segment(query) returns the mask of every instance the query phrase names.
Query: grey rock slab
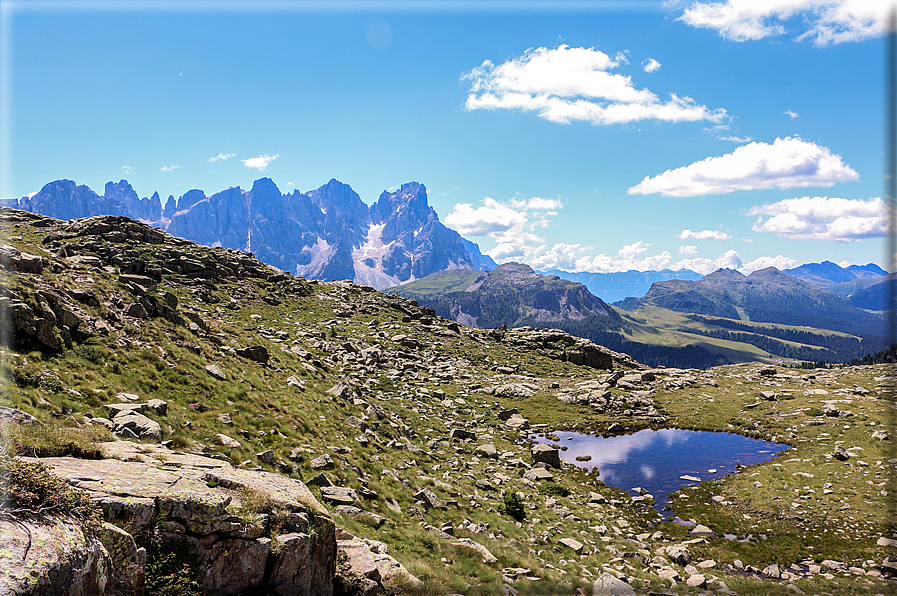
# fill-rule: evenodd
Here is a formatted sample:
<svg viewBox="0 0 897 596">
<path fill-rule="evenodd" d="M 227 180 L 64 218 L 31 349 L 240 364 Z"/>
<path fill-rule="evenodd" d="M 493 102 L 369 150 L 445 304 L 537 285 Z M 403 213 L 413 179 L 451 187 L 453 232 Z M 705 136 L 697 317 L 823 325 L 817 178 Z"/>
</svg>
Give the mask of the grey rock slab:
<svg viewBox="0 0 897 596">
<path fill-rule="evenodd" d="M 321 487 L 322 499 L 326 502 L 335 505 L 352 505 L 358 501 L 358 497 L 355 490 L 347 487 L 331 486 Z"/>
<path fill-rule="evenodd" d="M 523 478 L 533 481 L 552 480 L 553 476 L 547 469 L 539 467 L 531 469 L 524 473 Z"/>
<path fill-rule="evenodd" d="M 215 378 L 223 381 L 228 379 L 226 376 L 217 365 L 207 365 L 205 368 L 206 372 Z"/>
<path fill-rule="evenodd" d="M 584 545 L 580 542 L 574 539 L 570 538 L 563 538 L 557 541 L 559 545 L 560 544 L 568 548 L 578 555 L 583 552 Z"/>
<path fill-rule="evenodd" d="M 452 543 L 454 546 L 458 546 L 472 550 L 479 554 L 485 564 L 492 564 L 497 562 L 498 560 L 486 547 L 468 538 L 463 538 Z"/>
<path fill-rule="evenodd" d="M 127 413 L 120 413 L 112 420 L 115 426 L 114 431 L 119 432 L 125 429 L 129 430 L 141 439 L 151 439 L 158 443 L 162 441 L 162 433 L 160 425 L 156 422 L 138 413 L 131 412 Z"/>
<path fill-rule="evenodd" d="M 592 596 L 636 596 L 635 590 L 628 584 L 607 572 L 605 572 L 593 583 Z"/>
</svg>

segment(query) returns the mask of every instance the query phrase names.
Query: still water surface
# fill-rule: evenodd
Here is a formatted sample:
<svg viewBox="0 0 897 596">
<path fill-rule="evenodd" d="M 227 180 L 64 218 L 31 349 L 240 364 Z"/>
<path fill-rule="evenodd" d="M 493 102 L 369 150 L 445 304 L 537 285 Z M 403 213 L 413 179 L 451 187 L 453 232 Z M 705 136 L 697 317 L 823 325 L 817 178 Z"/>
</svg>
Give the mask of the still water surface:
<svg viewBox="0 0 897 596">
<path fill-rule="evenodd" d="M 666 517 L 669 513 L 661 511 L 669 502 L 668 495 L 696 482 L 680 478 L 685 475 L 705 481 L 715 479 L 736 472 L 736 462 L 745 465 L 761 463 L 771 459 L 790 446 L 730 433 L 668 429 L 653 430 L 647 429 L 632 434 L 604 437 L 571 432 L 554 432 L 560 441 L 549 440 L 543 435 L 534 435 L 529 438 L 539 443 L 559 444 L 568 448 L 559 454 L 562 460 L 588 470 L 598 467 L 603 483 L 625 490 L 635 497 L 634 488 L 641 487 L 654 497 L 656 510 Z M 590 461 L 576 461 L 579 456 L 591 456 Z"/>
</svg>

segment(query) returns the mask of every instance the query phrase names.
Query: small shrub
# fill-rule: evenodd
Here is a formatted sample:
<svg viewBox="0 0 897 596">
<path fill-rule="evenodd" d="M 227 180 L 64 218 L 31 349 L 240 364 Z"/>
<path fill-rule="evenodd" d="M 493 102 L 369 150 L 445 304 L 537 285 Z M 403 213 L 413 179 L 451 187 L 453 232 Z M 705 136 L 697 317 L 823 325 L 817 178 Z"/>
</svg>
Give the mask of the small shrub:
<svg viewBox="0 0 897 596">
<path fill-rule="evenodd" d="M 554 482 L 546 482 L 540 486 L 540 492 L 548 496 L 563 497 L 569 496 L 570 490 L 563 486 Z"/>
<path fill-rule="evenodd" d="M 105 349 L 99 346 L 87 344 L 89 345 L 81 345 L 75 348 L 74 351 L 75 355 L 95 364 L 98 364 L 103 361 L 106 355 Z"/>
<path fill-rule="evenodd" d="M 41 462 L 26 462 L 12 458 L 3 452 L 0 456 L 0 514 L 11 517 L 29 518 L 49 514 L 71 517 L 80 521 L 86 535 L 93 536 L 102 524 L 102 511 L 98 505 L 91 500 L 86 493 L 67 484 L 65 480 L 52 475 Z"/>
<path fill-rule="evenodd" d="M 63 391 L 64 387 L 60 378 L 56 374 L 46 371 L 39 376 L 39 388 L 44 391 L 50 393 L 59 393 Z"/>
<path fill-rule="evenodd" d="M 507 515 L 519 522 L 525 521 L 526 515 L 523 499 L 514 491 L 510 491 L 503 496 L 503 501 L 499 508 L 500 514 Z"/>
</svg>

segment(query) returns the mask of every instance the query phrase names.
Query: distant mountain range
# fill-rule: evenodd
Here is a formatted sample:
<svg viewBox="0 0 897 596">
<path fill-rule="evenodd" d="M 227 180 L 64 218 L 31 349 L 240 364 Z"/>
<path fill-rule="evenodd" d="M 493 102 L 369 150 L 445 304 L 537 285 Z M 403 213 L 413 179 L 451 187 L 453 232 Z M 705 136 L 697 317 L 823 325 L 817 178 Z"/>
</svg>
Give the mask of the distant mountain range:
<svg viewBox="0 0 897 596">
<path fill-rule="evenodd" d="M 646 306 L 656 306 L 679 312 L 693 313 L 737 320 L 744 319 L 752 321 L 797 326 L 806 326 L 848 333 L 865 337 L 885 335 L 883 317 L 863 310 L 825 289 L 810 284 L 770 266 L 746 276 L 732 269 L 721 269 L 696 281 L 672 280 L 654 283 L 646 295 L 634 301 L 627 301 L 624 307 L 631 311 Z"/>
<path fill-rule="evenodd" d="M 673 279 L 696 280 L 702 278 L 701 274 L 687 269 L 675 270 L 664 269 L 657 271 L 640 271 L 632 270 L 624 272 L 601 273 L 591 272 L 582 272 L 576 273 L 559 270 L 547 270 L 538 272 L 547 275 L 556 275 L 562 278 L 584 284 L 591 293 L 610 303 L 621 301 L 628 297 L 641 297 L 648 291 L 654 282 Z"/>
<path fill-rule="evenodd" d="M 621 315 L 582 285 L 553 275 L 540 275 L 524 264 L 507 263 L 488 273 L 471 271 L 446 271 L 388 290 L 436 310 L 437 314 L 474 327 L 491 328 L 503 325 L 559 328 L 628 355 L 650 366 L 706 367 L 736 360 L 754 359 L 840 362 L 861 356 L 884 347 L 884 317 L 858 308 L 824 288 L 820 288 L 771 267 L 746 276 L 732 269 L 722 269 L 696 280 L 666 280 L 654 282 L 643 298 L 628 298 L 621 304 L 636 316 Z M 674 322 L 662 324 L 654 322 L 665 319 Z M 638 315 L 643 308 L 649 315 Z"/>
<path fill-rule="evenodd" d="M 820 263 L 808 263 L 795 268 L 782 270 L 783 272 L 803 280 L 815 286 L 830 288 L 839 284 L 851 282 L 855 280 L 873 280 L 883 277 L 888 273 L 877 265 L 871 263 L 863 266 L 853 265 L 843 268 L 830 261 L 824 261 Z"/>
<path fill-rule="evenodd" d="M 478 247 L 441 223 L 434 209 L 428 205 L 426 187 L 416 182 L 404 184 L 395 192 L 383 192 L 376 203 L 368 207 L 348 185 L 333 179 L 316 190 L 283 194 L 270 178 L 261 178 L 247 191 L 232 187 L 207 197 L 202 190 L 191 190 L 177 200 L 170 195 L 163 208 L 158 192 L 147 198 L 140 198 L 126 180 L 107 183 L 102 197 L 87 187 L 66 179 L 48 183 L 38 193 L 16 200 L 4 200 L 0 204 L 67 220 L 98 215 L 123 215 L 161 228 L 174 235 L 202 244 L 251 252 L 262 261 L 298 276 L 326 280 L 348 279 L 381 289 L 424 277 L 437 271 L 456 269 L 477 270 L 493 269 L 496 265 L 490 257 L 481 254 Z"/>
</svg>

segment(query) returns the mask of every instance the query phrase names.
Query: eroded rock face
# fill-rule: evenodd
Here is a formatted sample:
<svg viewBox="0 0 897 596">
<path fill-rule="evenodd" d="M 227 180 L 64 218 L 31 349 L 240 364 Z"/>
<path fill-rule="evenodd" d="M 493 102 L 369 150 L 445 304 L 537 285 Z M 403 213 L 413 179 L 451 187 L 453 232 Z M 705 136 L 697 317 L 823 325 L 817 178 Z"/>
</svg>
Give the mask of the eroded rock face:
<svg viewBox="0 0 897 596">
<path fill-rule="evenodd" d="M 332 595 L 336 555 L 335 524 L 327 511 L 301 482 L 274 473 L 237 469 L 220 460 L 172 452 L 162 447 L 121 441 L 103 445 L 107 454 L 121 459 L 85 460 L 65 457 L 40 459 L 53 474 L 66 478 L 72 485 L 85 491 L 102 507 L 106 521 L 103 534 L 108 540 L 94 544 L 84 540 L 79 527 L 62 524 L 52 527 L 46 541 L 48 551 L 39 556 L 50 561 L 45 572 L 48 582 L 55 577 L 69 577 L 84 587 L 79 591 L 32 591 L 27 577 L 28 559 L 24 559 L 24 546 L 16 547 L 19 533 L 2 532 L 3 547 L 0 556 L 14 558 L 4 568 L 23 570 L 23 577 L 5 579 L 13 594 L 112 595 L 115 581 L 125 580 L 142 584 L 144 562 L 121 530 L 122 525 L 137 533 L 161 513 L 166 521 L 159 534 L 163 542 L 186 546 L 197 559 L 203 593 L 227 596 L 248 592 L 275 593 L 284 596 Z M 285 513 L 282 524 L 267 529 L 274 539 L 263 537 L 265 527 L 256 530 L 238 514 L 243 489 L 264 494 Z M 108 541 L 114 557 L 102 547 Z"/>
<path fill-rule="evenodd" d="M 99 539 L 86 539 L 79 523 L 59 518 L 50 518 L 39 523 L 31 520 L 15 521 L 0 519 L 0 593 L 12 596 L 36 595 L 45 596 L 114 596 L 115 586 L 112 577 L 112 560 Z"/>
</svg>

